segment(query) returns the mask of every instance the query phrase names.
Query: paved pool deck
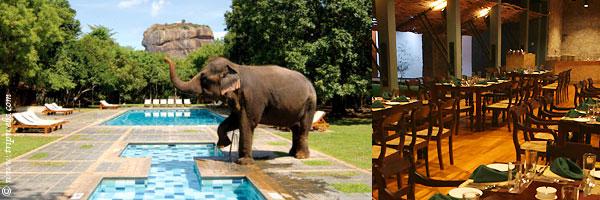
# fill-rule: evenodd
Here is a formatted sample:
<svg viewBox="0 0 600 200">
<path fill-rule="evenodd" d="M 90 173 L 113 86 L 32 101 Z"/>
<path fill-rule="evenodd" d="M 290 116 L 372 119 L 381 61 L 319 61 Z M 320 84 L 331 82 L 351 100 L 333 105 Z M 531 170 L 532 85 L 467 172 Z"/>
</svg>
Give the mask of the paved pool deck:
<svg viewBox="0 0 600 200">
<path fill-rule="evenodd" d="M 11 199 L 69 199 L 74 194 L 83 193 L 82 199 L 89 197 L 102 178 L 107 177 L 116 178 L 147 177 L 150 166 L 150 158 L 120 158 L 120 153 L 129 143 L 215 143 L 217 139 L 217 125 L 203 126 L 106 126 L 101 123 L 126 112 L 127 108 L 112 110 L 87 110 L 77 111 L 71 115 L 44 115 L 35 113 L 45 119 L 65 119 L 69 121 L 63 128 L 50 134 L 36 133 L 17 133 L 18 135 L 53 136 L 63 137 L 0 165 L 0 180 L 5 180 L 7 170 L 10 177 Z M 371 171 L 361 169 L 314 150 L 311 150 L 311 158 L 300 160 L 286 155 L 292 142 L 277 135 L 275 130 L 265 127 L 255 129 L 254 148 L 255 165 L 241 166 L 229 162 L 229 147 L 222 149 L 225 156 L 219 159 L 196 159 L 201 176 L 248 176 L 268 199 L 371 199 L 371 193 L 346 193 L 336 190 L 333 185 L 352 183 L 371 185 Z M 232 161 L 237 157 L 237 144 L 233 144 Z"/>
</svg>

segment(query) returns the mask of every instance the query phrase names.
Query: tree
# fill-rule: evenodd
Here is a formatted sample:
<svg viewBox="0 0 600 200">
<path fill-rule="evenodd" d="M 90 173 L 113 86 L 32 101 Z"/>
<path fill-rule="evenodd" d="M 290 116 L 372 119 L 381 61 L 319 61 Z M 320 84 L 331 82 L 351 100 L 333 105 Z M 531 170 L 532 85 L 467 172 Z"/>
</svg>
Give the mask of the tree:
<svg viewBox="0 0 600 200">
<path fill-rule="evenodd" d="M 199 48 L 193 52 L 189 54 L 186 58 L 186 60 L 190 65 L 195 66 L 195 67 L 199 72 L 204 65 L 205 65 L 207 60 L 212 57 L 224 56 L 225 52 L 225 45 L 223 41 L 221 40 L 217 40 L 212 43 L 207 44 L 203 45 Z"/>
<path fill-rule="evenodd" d="M 226 53 L 232 61 L 249 64 L 277 64 L 300 72 L 307 76 L 313 82 L 319 99 L 321 103 L 333 100 L 334 111 L 343 112 L 346 100 L 357 102 L 367 93 L 367 87 L 369 83 L 370 63 L 370 56 L 371 0 L 342 0 L 328 1 L 306 0 L 302 1 L 292 0 L 268 0 L 248 1 L 232 0 L 232 10 L 225 14 L 227 26 L 229 33 L 225 40 L 228 51 Z"/>
<path fill-rule="evenodd" d="M 4 89 L 10 89 L 14 95 L 20 83 L 23 83 L 30 88 L 35 88 L 35 84 L 44 84 L 44 80 L 40 78 L 40 72 L 55 64 L 58 52 L 62 45 L 75 38 L 79 31 L 79 22 L 74 18 L 75 12 L 66 0 L 56 0 L 52 1 L 38 0 L 7 0 L 0 2 L 0 47 L 0 57 L 2 58 L 0 62 L 0 86 Z M 13 99 L 19 100 L 19 96 Z"/>
</svg>

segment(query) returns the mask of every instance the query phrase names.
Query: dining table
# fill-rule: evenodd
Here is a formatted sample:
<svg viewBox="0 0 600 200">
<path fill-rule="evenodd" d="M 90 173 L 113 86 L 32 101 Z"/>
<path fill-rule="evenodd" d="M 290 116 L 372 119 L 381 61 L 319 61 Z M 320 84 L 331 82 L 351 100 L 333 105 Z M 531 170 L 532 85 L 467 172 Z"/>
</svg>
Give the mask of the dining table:
<svg viewBox="0 0 600 200">
<path fill-rule="evenodd" d="M 570 132 L 575 133 L 579 133 L 575 135 L 574 141 L 575 139 L 579 142 L 584 142 L 588 144 L 591 142 L 591 133 L 600 133 L 600 122 L 597 121 L 588 116 L 583 116 L 581 117 L 563 117 L 559 120 L 558 129 L 558 137 L 556 142 L 561 145 L 565 143 L 569 140 L 568 137 Z M 578 111 L 583 114 L 583 111 Z"/>
<path fill-rule="evenodd" d="M 536 189 L 539 187 L 551 187 L 555 188 L 558 199 L 564 199 L 561 197 L 562 191 L 562 187 L 570 185 L 576 187 L 580 185 L 582 181 L 562 177 L 552 172 L 549 166 L 545 165 L 536 165 L 536 175 L 527 183 L 523 185 L 526 187 L 518 191 L 509 191 L 508 181 L 485 183 L 476 183 L 471 179 L 466 180 L 466 181 L 458 187 L 463 188 L 468 187 L 480 189 L 483 193 L 480 198 L 482 200 L 536 200 Z M 580 189 L 579 200 L 596 200 L 600 199 L 600 179 L 593 179 L 596 186 L 592 188 L 590 193 L 586 195 Z M 596 167 L 600 167 L 597 162 Z"/>
<path fill-rule="evenodd" d="M 492 91 L 496 90 L 510 86 L 512 81 L 508 80 L 498 80 L 496 81 L 487 81 L 486 84 L 478 84 L 480 83 L 470 85 L 462 84 L 459 87 L 451 83 L 436 83 L 435 86 L 437 90 L 448 91 L 455 97 L 461 93 L 474 94 L 475 105 L 475 124 L 474 131 L 484 131 L 484 121 L 485 117 L 482 110 L 483 100 L 483 93 Z M 458 110 L 460 110 L 460 103 L 459 105 Z"/>
<path fill-rule="evenodd" d="M 386 119 L 396 112 L 398 108 L 399 109 L 410 109 L 419 104 L 421 102 L 418 100 L 409 100 L 405 102 L 395 102 L 386 100 L 382 100 L 383 102 L 384 107 L 380 108 L 371 108 L 372 120 L 372 127 L 374 132 L 380 131 L 384 130 L 384 127 L 386 123 Z"/>
</svg>

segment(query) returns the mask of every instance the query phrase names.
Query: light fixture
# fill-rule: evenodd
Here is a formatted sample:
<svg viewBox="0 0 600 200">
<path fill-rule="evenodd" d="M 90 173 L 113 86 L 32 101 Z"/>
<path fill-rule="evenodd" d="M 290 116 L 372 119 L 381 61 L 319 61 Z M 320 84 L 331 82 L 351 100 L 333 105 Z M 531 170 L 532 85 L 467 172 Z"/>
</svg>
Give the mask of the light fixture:
<svg viewBox="0 0 600 200">
<path fill-rule="evenodd" d="M 447 5 L 447 1 L 445 0 L 437 0 L 435 1 L 431 3 L 430 4 L 430 8 L 431 6 L 432 10 L 436 11 L 443 10 Z"/>
<path fill-rule="evenodd" d="M 489 7 L 487 8 L 483 8 L 478 11 L 476 16 L 480 18 L 481 17 L 485 17 L 490 12 L 491 8 Z"/>
<path fill-rule="evenodd" d="M 584 5 L 583 6 L 584 8 L 588 8 L 589 7 L 588 0 L 584 0 Z"/>
</svg>

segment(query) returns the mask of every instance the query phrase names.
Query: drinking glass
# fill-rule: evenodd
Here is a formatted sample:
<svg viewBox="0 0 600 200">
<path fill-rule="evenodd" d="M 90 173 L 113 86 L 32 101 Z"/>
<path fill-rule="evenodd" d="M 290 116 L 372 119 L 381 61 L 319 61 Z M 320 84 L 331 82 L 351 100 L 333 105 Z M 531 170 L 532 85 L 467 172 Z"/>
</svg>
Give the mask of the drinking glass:
<svg viewBox="0 0 600 200">
<path fill-rule="evenodd" d="M 596 155 L 592 153 L 585 153 L 583 156 L 583 165 L 582 169 L 584 170 L 584 175 L 589 175 L 590 171 L 593 171 L 595 167 L 596 157 Z"/>
<path fill-rule="evenodd" d="M 565 200 L 578 200 L 579 196 L 579 191 L 577 186 L 570 185 L 566 185 L 562 187 L 562 199 Z"/>
<path fill-rule="evenodd" d="M 480 199 L 480 195 L 478 193 L 474 192 L 465 192 L 464 194 L 463 192 L 462 199 L 465 200 L 478 200 Z"/>
<path fill-rule="evenodd" d="M 537 156 L 537 151 L 531 150 L 527 150 L 526 149 L 525 154 L 524 173 L 526 181 L 527 182 L 533 179 L 535 175 L 536 170 Z"/>
</svg>

